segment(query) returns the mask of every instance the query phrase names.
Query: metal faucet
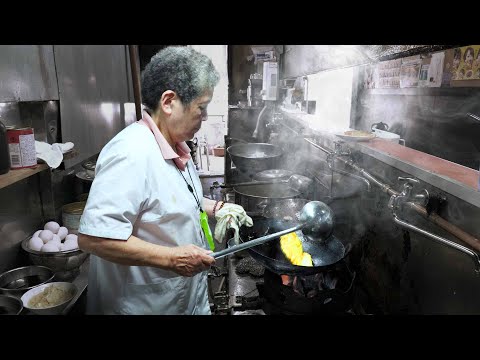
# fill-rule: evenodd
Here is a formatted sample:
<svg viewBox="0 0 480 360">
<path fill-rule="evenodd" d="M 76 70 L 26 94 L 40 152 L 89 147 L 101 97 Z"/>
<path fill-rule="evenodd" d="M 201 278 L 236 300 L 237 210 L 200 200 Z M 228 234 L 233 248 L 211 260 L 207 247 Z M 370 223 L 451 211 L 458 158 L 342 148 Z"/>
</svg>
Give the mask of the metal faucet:
<svg viewBox="0 0 480 360">
<path fill-rule="evenodd" d="M 480 274 L 480 258 L 478 254 L 470 249 L 418 227 L 399 218 L 397 212 L 405 202 L 409 202 L 423 206 L 427 206 L 429 199 L 428 190 L 424 189 L 417 193 L 412 193 L 415 186 L 420 183 L 418 179 L 406 177 L 398 177 L 399 182 L 405 182 L 401 193 L 397 195 L 395 194 L 389 199 L 388 206 L 392 211 L 393 218 L 395 223 L 409 230 L 416 232 L 447 246 L 460 251 L 470 256 L 474 262 L 476 274 Z"/>
<path fill-rule="evenodd" d="M 416 204 L 420 206 L 426 207 L 429 201 L 429 192 L 425 189 L 420 190 L 417 194 L 412 194 L 412 191 L 415 185 L 421 184 L 419 180 L 415 178 L 405 177 L 398 177 L 399 183 L 404 182 L 402 190 L 400 194 L 396 195 L 392 195 L 389 201 L 389 208 L 394 209 L 399 209 L 404 202 L 410 202 Z"/>
</svg>

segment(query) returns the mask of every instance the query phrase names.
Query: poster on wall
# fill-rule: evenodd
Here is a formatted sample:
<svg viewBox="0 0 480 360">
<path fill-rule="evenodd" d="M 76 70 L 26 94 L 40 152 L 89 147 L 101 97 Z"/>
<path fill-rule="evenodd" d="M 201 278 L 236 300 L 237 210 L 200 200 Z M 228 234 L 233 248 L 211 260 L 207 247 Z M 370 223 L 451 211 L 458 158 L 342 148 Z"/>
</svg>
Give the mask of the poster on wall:
<svg viewBox="0 0 480 360">
<path fill-rule="evenodd" d="M 422 62 L 420 56 L 413 56 L 402 59 L 402 64 L 400 70 L 400 87 L 403 88 L 413 87 L 417 87 L 419 83 L 419 76 L 421 68 Z M 428 72 L 428 68 L 426 71 Z"/>
<path fill-rule="evenodd" d="M 451 81 L 466 80 L 476 80 L 480 79 L 480 45 L 471 45 L 466 47 L 455 48 L 453 51 L 453 58 L 448 70 L 451 72 Z"/>
</svg>

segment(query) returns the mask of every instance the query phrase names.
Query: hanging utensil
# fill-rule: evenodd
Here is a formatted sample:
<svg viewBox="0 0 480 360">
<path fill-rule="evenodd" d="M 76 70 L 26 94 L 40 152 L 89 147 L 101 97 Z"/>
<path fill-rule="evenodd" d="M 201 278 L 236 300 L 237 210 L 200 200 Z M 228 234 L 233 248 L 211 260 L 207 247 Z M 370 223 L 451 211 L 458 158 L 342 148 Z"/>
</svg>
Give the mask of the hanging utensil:
<svg viewBox="0 0 480 360">
<path fill-rule="evenodd" d="M 312 201 L 303 206 L 300 216 L 300 224 L 290 228 L 237 245 L 231 247 L 212 254 L 213 257 L 217 259 L 233 253 L 259 245 L 278 238 L 283 235 L 300 230 L 312 240 L 320 242 L 330 237 L 333 231 L 334 219 L 332 210 L 325 204 L 319 201 Z"/>
</svg>

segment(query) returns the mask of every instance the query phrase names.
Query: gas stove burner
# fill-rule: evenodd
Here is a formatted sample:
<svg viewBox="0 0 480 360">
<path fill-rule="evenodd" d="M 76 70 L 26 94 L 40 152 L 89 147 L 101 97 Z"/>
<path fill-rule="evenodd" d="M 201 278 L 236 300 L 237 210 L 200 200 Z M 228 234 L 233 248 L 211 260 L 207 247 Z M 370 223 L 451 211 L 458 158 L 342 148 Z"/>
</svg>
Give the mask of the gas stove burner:
<svg viewBox="0 0 480 360">
<path fill-rule="evenodd" d="M 356 274 L 351 272 L 346 263 L 336 265 L 335 269 L 312 275 L 303 276 L 285 275 L 280 275 L 266 269 L 264 276 L 264 283 L 257 285 L 260 296 L 266 298 L 263 307 L 266 314 L 306 314 L 347 314 L 352 307 L 353 299 L 353 287 Z"/>
</svg>

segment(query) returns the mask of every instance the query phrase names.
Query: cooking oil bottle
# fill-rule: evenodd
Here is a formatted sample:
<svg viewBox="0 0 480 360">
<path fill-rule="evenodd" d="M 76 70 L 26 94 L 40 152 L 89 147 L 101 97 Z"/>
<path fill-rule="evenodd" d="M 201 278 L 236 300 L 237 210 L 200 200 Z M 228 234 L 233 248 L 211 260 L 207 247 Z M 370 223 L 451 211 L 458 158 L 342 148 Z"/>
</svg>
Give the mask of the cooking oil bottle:
<svg viewBox="0 0 480 360">
<path fill-rule="evenodd" d="M 5 126 L 0 119 L 0 174 L 7 174 L 10 169 L 10 157 L 8 143 L 7 134 L 7 130 Z"/>
</svg>

